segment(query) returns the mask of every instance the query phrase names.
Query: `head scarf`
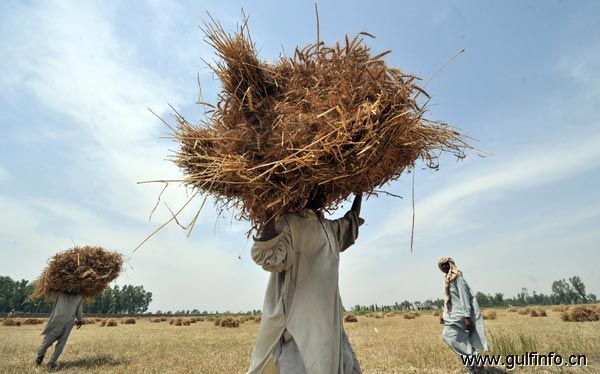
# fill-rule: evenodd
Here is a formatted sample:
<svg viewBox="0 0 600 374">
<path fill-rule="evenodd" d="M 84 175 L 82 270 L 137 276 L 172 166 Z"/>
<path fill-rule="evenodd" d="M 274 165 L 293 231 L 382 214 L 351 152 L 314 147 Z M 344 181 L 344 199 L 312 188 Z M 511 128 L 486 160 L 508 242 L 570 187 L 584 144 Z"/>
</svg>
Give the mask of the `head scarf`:
<svg viewBox="0 0 600 374">
<path fill-rule="evenodd" d="M 448 272 L 446 275 L 444 282 L 444 307 L 447 312 L 451 312 L 451 305 L 449 289 L 450 282 L 451 282 L 458 277 L 462 276 L 462 272 L 458 269 L 453 259 L 449 257 L 443 257 L 438 260 L 438 266 L 442 271 L 442 264 L 448 263 L 450 267 Z"/>
</svg>

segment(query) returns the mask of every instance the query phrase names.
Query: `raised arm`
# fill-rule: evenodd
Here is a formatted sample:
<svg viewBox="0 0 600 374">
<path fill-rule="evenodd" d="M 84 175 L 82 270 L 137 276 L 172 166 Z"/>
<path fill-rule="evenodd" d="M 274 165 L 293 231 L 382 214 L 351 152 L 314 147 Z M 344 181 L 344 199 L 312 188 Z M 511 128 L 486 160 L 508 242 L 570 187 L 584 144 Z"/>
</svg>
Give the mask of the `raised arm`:
<svg viewBox="0 0 600 374">
<path fill-rule="evenodd" d="M 362 202 L 362 195 L 360 195 L 356 194 L 352 205 L 351 210 L 355 212 L 358 217 L 360 217 L 361 206 Z"/>
<path fill-rule="evenodd" d="M 251 250 L 252 259 L 265 270 L 271 272 L 280 272 L 288 269 L 292 266 L 295 256 L 295 252 L 292 243 L 292 234 L 290 225 L 287 218 L 283 217 L 278 220 L 277 226 L 274 224 L 275 220 L 269 221 L 260 234 L 259 238 L 255 238 L 254 244 Z"/>
</svg>

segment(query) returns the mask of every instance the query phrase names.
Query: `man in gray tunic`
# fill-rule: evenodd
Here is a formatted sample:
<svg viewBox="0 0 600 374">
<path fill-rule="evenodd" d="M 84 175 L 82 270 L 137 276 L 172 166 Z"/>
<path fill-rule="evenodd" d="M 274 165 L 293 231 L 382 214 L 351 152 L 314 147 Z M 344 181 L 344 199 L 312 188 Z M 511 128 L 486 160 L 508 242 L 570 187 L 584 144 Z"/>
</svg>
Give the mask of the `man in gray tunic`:
<svg viewBox="0 0 600 374">
<path fill-rule="evenodd" d="M 446 273 L 444 285 L 444 294 L 445 298 L 444 311 L 440 319 L 440 323 L 444 325 L 442 338 L 458 355 L 465 356 L 478 356 L 478 351 L 487 351 L 488 349 L 483 320 L 478 303 L 468 284 L 464 279 L 461 271 L 457 268 L 453 259 L 449 257 L 442 257 L 438 262 L 438 266 L 442 272 Z M 470 372 L 475 372 L 475 366 L 467 367 Z"/>
<path fill-rule="evenodd" d="M 56 368 L 56 363 L 64 348 L 67 340 L 74 325 L 79 329 L 83 323 L 82 306 L 82 296 L 79 294 L 63 292 L 51 292 L 48 296 L 49 300 L 54 302 L 53 309 L 48 322 L 43 331 L 44 338 L 42 344 L 38 349 L 37 354 L 36 365 L 41 365 L 47 350 L 54 342 L 57 342 L 52 356 L 47 366 L 51 369 Z"/>
<path fill-rule="evenodd" d="M 248 373 L 262 373 L 272 355 L 280 374 L 352 374 L 361 373 L 360 365 L 343 328 L 343 308 L 338 286 L 339 268 L 339 254 L 352 245 L 358 236 L 358 228 L 362 221 L 359 217 L 362 196 L 355 196 L 352 208 L 342 218 L 335 220 L 325 219 L 321 211 L 324 201 L 322 194 L 317 190 L 306 207 L 298 212 L 285 214 L 277 220 L 271 219 L 261 233 L 260 238 L 256 239 L 251 251 L 253 260 L 265 270 L 271 273 L 265 296 L 261 322 Z"/>
</svg>

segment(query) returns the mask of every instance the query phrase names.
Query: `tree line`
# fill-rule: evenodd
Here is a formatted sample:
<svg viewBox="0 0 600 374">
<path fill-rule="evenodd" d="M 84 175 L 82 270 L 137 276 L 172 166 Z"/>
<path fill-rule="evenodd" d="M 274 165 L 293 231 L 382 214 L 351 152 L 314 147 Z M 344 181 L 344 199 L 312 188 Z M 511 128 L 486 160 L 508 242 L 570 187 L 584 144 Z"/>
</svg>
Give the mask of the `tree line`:
<svg viewBox="0 0 600 374">
<path fill-rule="evenodd" d="M 586 289 L 585 285 L 579 276 L 574 276 L 567 279 L 556 280 L 552 284 L 552 293 L 548 295 L 534 291 L 530 295 L 527 289 L 523 288 L 515 297 L 509 298 L 505 298 L 503 293 L 487 294 L 480 292 L 476 292 L 476 299 L 481 307 L 506 307 L 510 305 L 516 306 L 537 305 L 581 304 L 590 303 L 595 303 L 598 301 L 595 294 L 586 294 Z M 385 312 L 401 310 L 426 309 L 442 309 L 444 302 L 442 299 L 436 299 L 423 302 L 416 301 L 412 303 L 406 300 L 400 303 L 397 302 L 392 305 L 380 305 L 374 304 L 365 306 L 361 305 L 356 305 L 351 309 L 355 312 Z"/>
<path fill-rule="evenodd" d="M 99 314 L 137 314 L 146 312 L 152 299 L 152 293 L 144 290 L 143 286 L 126 285 L 122 287 L 115 285 L 104 290 L 102 294 L 93 299 L 84 301 L 84 310 L 86 313 Z M 49 313 L 52 309 L 52 304 L 44 300 L 37 300 L 31 298 L 34 288 L 34 283 L 26 280 L 16 281 L 7 276 L 0 276 L 0 313 L 7 313 L 13 310 L 22 313 Z"/>
</svg>

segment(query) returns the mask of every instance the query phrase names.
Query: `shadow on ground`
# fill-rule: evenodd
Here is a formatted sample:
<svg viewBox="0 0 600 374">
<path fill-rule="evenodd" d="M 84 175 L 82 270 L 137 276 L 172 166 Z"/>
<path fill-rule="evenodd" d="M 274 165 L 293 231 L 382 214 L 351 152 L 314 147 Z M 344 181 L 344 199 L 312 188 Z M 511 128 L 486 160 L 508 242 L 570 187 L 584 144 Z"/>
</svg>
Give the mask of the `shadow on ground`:
<svg viewBox="0 0 600 374">
<path fill-rule="evenodd" d="M 74 368 L 79 369 L 86 369 L 97 368 L 103 366 L 117 366 L 129 364 L 129 360 L 125 359 L 115 359 L 114 357 L 107 355 L 99 355 L 97 356 L 78 359 L 76 360 L 59 362 L 57 368 L 59 370 Z"/>
</svg>

